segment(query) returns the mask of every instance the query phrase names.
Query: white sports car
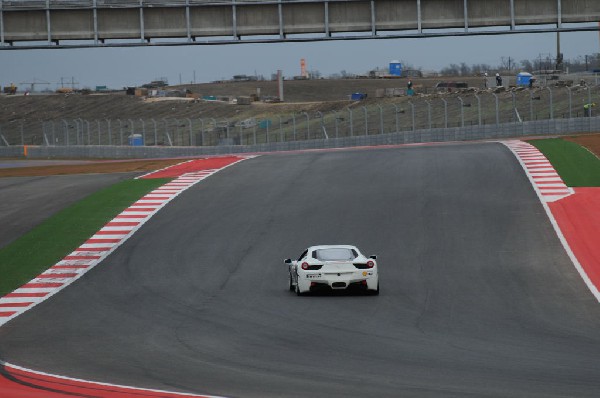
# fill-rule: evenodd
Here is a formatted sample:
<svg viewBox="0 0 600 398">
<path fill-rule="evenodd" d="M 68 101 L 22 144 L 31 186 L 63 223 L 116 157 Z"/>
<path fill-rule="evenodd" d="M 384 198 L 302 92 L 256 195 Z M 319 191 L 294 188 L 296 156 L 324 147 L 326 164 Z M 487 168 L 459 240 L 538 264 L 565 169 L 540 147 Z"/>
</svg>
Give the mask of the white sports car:
<svg viewBox="0 0 600 398">
<path fill-rule="evenodd" d="M 297 260 L 287 259 L 283 262 L 289 266 L 289 290 L 294 291 L 299 295 L 322 289 L 359 289 L 375 295 L 379 294 L 379 285 L 377 264 L 376 260 L 377 256 L 373 255 L 367 258 L 354 246 L 347 245 L 322 245 L 318 246 L 311 246 L 302 253 Z"/>
</svg>

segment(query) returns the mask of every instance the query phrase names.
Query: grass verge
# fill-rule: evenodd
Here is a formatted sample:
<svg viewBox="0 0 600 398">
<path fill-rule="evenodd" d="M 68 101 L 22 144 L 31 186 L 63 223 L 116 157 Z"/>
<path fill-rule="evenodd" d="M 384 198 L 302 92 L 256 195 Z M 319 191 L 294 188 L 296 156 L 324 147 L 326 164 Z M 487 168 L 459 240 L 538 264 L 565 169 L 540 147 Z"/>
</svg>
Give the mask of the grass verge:
<svg viewBox="0 0 600 398">
<path fill-rule="evenodd" d="M 0 250 L 0 297 L 21 286 L 57 262 L 78 247 L 103 226 L 131 204 L 148 192 L 165 183 L 170 179 L 141 179 L 137 180 L 126 180 L 101 190 L 70 206 L 57 213 L 12 243 Z"/>
<path fill-rule="evenodd" d="M 572 187 L 600 187 L 600 160 L 585 148 L 576 143 L 558 138 L 552 139 L 532 140 L 528 142 L 536 147 L 547 157 L 567 186 Z"/>
</svg>

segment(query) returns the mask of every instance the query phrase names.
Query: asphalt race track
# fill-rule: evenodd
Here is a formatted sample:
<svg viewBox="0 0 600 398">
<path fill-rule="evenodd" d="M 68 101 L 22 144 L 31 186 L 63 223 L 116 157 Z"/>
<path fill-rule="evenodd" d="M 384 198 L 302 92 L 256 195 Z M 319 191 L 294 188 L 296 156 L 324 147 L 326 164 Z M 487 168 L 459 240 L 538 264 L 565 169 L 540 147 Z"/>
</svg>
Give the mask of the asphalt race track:
<svg viewBox="0 0 600 398">
<path fill-rule="evenodd" d="M 44 177 L 16 177 L 0 178 L 0 247 L 5 246 L 53 214 L 73 203 L 100 189 L 139 174 L 140 173 L 116 173 L 114 174 L 95 174 L 63 175 Z"/>
<path fill-rule="evenodd" d="M 266 155 L 232 166 L 196 185 L 169 204 L 109 258 L 69 288 L 0 328 L 0 359 L 37 370 L 92 380 L 143 387 L 238 397 L 596 397 L 600 391 L 600 305 L 589 292 L 563 250 L 534 191 L 513 155 L 503 145 L 491 143 Z M 314 244 L 355 243 L 366 254 L 379 255 L 381 296 L 341 295 L 298 297 L 289 291 L 284 258 L 298 255 L 305 247 Z"/>
</svg>

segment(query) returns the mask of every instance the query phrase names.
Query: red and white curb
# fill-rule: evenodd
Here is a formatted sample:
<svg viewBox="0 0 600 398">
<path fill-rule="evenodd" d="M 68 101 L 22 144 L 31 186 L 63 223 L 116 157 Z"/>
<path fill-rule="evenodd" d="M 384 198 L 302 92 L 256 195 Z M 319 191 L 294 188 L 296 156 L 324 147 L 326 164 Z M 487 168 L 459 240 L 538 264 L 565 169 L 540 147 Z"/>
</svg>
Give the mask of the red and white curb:
<svg viewBox="0 0 600 398">
<path fill-rule="evenodd" d="M 514 140 L 501 142 L 506 146 L 514 153 L 525 171 L 541 202 L 558 238 L 577 271 L 584 282 L 599 303 L 600 301 L 600 292 L 583 268 L 564 235 L 559 224 L 549 206 L 549 202 L 554 202 L 574 194 L 574 190 L 566 186 L 555 170 L 542 153 L 530 144 L 522 141 Z"/>
<path fill-rule="evenodd" d="M 159 210 L 184 191 L 208 177 L 223 169 L 253 156 L 239 156 L 239 160 L 233 162 L 220 168 L 191 172 L 182 175 L 145 195 L 122 212 L 71 253 L 53 266 L 24 285 L 0 298 L 0 327 L 11 320 L 52 296 L 71 284 L 97 265 L 130 237 Z"/>
<path fill-rule="evenodd" d="M 0 397 L 23 397 L 56 398 L 68 396 L 103 398 L 224 398 L 216 396 L 173 392 L 162 390 L 140 388 L 106 383 L 94 382 L 36 371 L 5 362 L 0 361 Z"/>
<path fill-rule="evenodd" d="M 516 156 L 526 173 L 538 195 L 543 202 L 553 202 L 573 194 L 573 189 L 567 187 L 552 165 L 548 160 L 537 148 L 530 144 L 522 141 L 514 140 L 503 142 Z"/>
</svg>

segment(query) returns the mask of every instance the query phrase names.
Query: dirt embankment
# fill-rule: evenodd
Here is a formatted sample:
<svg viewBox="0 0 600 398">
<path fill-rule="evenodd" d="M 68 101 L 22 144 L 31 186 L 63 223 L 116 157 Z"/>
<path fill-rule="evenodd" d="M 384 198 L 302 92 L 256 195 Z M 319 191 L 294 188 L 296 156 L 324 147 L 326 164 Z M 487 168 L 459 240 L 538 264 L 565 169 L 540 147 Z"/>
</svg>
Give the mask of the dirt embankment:
<svg viewBox="0 0 600 398">
<path fill-rule="evenodd" d="M 589 135 L 585 135 L 573 137 L 564 137 L 564 139 L 575 142 L 591 151 L 593 153 L 600 159 L 600 134 L 591 134 Z"/>
</svg>

